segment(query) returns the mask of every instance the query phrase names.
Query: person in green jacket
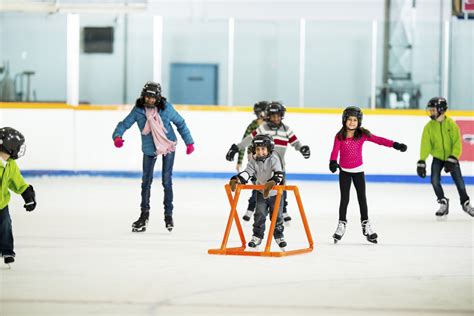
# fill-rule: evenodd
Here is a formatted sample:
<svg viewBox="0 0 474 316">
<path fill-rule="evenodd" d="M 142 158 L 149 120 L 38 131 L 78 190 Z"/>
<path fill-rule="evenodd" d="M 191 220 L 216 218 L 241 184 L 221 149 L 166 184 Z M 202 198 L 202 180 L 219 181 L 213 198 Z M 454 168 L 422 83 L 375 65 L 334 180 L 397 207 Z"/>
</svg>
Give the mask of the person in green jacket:
<svg viewBox="0 0 474 316">
<path fill-rule="evenodd" d="M 467 194 L 458 159 L 461 155 L 462 149 L 461 138 L 459 128 L 455 121 L 445 115 L 448 107 L 446 99 L 441 97 L 434 97 L 428 102 L 427 109 L 430 115 L 431 120 L 425 125 L 422 136 L 420 152 L 420 159 L 417 163 L 417 174 L 422 178 L 426 178 L 426 160 L 431 153 L 433 157 L 431 168 L 431 181 L 440 207 L 436 214 L 439 217 L 446 216 L 449 212 L 449 199 L 445 197 L 440 178 L 442 169 L 451 174 L 457 188 L 460 198 L 462 209 L 471 216 L 474 216 L 474 210 L 470 203 L 470 199 Z"/>
<path fill-rule="evenodd" d="M 36 200 L 34 188 L 25 182 L 17 165 L 15 160 L 22 156 L 25 151 L 25 139 L 23 135 L 15 129 L 8 127 L 0 128 L 0 251 L 1 255 L 4 259 L 5 264 L 13 263 L 15 255 L 14 248 L 14 243 L 12 231 L 12 223 L 8 208 L 8 204 L 10 200 L 10 190 L 18 194 L 21 194 L 25 202 L 24 206 L 27 211 L 33 211 L 36 206 Z"/>
</svg>

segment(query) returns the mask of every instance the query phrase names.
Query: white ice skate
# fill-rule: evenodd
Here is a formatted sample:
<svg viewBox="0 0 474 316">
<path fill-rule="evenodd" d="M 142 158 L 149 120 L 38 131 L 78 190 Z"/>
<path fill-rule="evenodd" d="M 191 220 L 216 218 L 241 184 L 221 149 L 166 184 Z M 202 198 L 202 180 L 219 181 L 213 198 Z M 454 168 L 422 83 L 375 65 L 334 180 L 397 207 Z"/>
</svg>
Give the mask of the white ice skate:
<svg viewBox="0 0 474 316">
<path fill-rule="evenodd" d="M 285 249 L 286 245 L 287 247 L 287 242 L 285 241 L 283 237 L 279 238 L 276 238 L 275 241 L 283 252 L 287 251 Z"/>
<path fill-rule="evenodd" d="M 474 209 L 470 204 L 470 200 L 468 200 L 464 202 L 462 206 L 463 210 L 468 214 L 469 214 L 469 215 L 474 217 Z"/>
<path fill-rule="evenodd" d="M 366 236 L 366 237 L 369 242 L 377 244 L 377 238 L 378 238 L 377 234 L 373 231 L 370 223 L 369 220 L 365 220 L 361 222 L 363 235 Z"/>
<path fill-rule="evenodd" d="M 252 248 L 256 248 L 258 246 L 262 243 L 262 238 L 260 238 L 256 236 L 252 236 L 252 239 L 249 241 L 248 246 Z"/>
<path fill-rule="evenodd" d="M 347 221 L 339 221 L 336 231 L 333 235 L 334 242 L 335 244 L 342 239 L 343 235 L 345 234 Z"/>
<path fill-rule="evenodd" d="M 243 217 L 242 218 L 243 220 L 247 222 L 250 221 L 251 217 L 254 215 L 254 211 L 252 210 L 247 210 Z"/>
<path fill-rule="evenodd" d="M 443 199 L 438 200 L 439 205 L 440 203 L 440 207 L 438 210 L 435 214 L 438 220 L 444 220 L 448 214 L 449 212 L 449 199 L 445 198 L 441 198 Z"/>
</svg>

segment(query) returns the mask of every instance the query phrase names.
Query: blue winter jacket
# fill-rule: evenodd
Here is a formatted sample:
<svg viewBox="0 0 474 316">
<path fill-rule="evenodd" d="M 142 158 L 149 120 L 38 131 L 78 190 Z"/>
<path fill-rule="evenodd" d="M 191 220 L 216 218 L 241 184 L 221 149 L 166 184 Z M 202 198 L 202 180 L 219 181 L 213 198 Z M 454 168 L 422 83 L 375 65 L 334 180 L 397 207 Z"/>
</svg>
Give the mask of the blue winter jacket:
<svg viewBox="0 0 474 316">
<path fill-rule="evenodd" d="M 142 152 L 146 155 L 155 156 L 156 148 L 153 141 L 152 134 L 143 135 L 141 132 L 143 131 L 146 121 L 145 109 L 142 107 L 135 106 L 127 117 L 123 121 L 119 122 L 113 133 L 112 138 L 121 137 L 136 121 L 140 131 L 142 142 Z M 175 109 L 172 104 L 166 101 L 163 109 L 159 110 L 159 114 L 167 132 L 166 135 L 169 140 L 173 141 L 177 141 L 176 135 L 171 125 L 171 121 L 176 126 L 178 131 L 186 145 L 193 144 L 194 142 L 185 121 Z"/>
</svg>

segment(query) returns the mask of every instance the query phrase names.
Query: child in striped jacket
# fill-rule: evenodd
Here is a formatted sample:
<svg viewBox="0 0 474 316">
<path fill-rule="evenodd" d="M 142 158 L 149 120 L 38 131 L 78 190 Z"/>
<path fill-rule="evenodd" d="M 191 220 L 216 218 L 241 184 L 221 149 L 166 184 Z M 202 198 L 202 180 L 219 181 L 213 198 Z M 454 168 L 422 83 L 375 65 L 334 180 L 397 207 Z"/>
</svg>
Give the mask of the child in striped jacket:
<svg viewBox="0 0 474 316">
<path fill-rule="evenodd" d="M 228 161 L 232 161 L 236 153 L 251 144 L 252 140 L 258 135 L 267 135 L 272 137 L 275 144 L 275 153 L 280 157 L 284 171 L 286 170 L 284 157 L 289 144 L 302 154 L 305 159 L 310 158 L 310 148 L 306 145 L 302 145 L 290 127 L 282 122 L 286 109 L 282 103 L 273 101 L 268 106 L 266 110 L 267 120 L 255 130 L 246 137 L 238 144 L 233 144 L 227 153 L 226 158 Z M 287 212 L 286 191 L 284 191 L 283 197 L 284 201 L 283 216 L 284 221 L 288 223 L 291 219 Z M 250 217 L 252 213 L 245 215 Z"/>
</svg>

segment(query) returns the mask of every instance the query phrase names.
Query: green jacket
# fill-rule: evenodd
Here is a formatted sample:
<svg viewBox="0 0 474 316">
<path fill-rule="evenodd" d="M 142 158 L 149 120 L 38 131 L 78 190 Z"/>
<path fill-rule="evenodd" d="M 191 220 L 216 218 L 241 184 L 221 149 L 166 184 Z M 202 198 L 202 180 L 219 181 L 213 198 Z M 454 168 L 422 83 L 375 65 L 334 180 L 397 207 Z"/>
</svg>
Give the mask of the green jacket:
<svg viewBox="0 0 474 316">
<path fill-rule="evenodd" d="M 245 131 L 244 135 L 242 139 L 243 139 L 259 127 L 259 124 L 257 119 L 254 119 L 248 126 Z M 245 149 L 243 149 L 239 151 L 238 162 L 236 163 L 241 164 L 242 164 L 245 152 Z M 250 155 L 252 154 L 253 150 L 252 146 L 250 145 L 247 150 L 247 154 Z"/>
<path fill-rule="evenodd" d="M 460 132 L 459 127 L 453 119 L 446 117 L 442 123 L 435 120 L 432 120 L 425 125 L 422 136 L 420 152 L 420 160 L 425 161 L 430 154 L 434 157 L 441 160 L 446 161 L 449 156 L 454 156 L 457 160 L 461 156 L 462 148 Z"/>
<path fill-rule="evenodd" d="M 25 181 L 22 176 L 20 171 L 15 161 L 15 160 L 9 158 L 5 166 L 5 168 L 1 163 L 0 166 L 0 210 L 6 207 L 10 200 L 10 190 L 18 194 L 22 194 L 29 186 Z"/>
</svg>

